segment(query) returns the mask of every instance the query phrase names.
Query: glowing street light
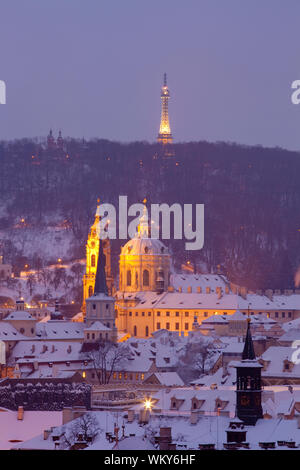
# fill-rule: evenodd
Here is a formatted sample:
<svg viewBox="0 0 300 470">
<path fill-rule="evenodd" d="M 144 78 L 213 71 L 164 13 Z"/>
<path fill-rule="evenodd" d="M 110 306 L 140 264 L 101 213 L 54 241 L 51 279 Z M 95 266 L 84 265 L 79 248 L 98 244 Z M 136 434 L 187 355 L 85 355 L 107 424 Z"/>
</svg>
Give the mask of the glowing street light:
<svg viewBox="0 0 300 470">
<path fill-rule="evenodd" d="M 151 411 L 153 404 L 152 400 L 150 399 L 152 398 L 146 398 L 144 404 L 144 408 L 147 410 Z"/>
</svg>

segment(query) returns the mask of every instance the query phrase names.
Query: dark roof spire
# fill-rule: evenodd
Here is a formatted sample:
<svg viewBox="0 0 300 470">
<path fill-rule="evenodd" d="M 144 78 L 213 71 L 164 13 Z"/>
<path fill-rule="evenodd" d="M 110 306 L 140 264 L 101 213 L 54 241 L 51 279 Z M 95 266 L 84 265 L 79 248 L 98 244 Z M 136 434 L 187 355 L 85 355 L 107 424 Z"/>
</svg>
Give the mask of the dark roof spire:
<svg viewBox="0 0 300 470">
<path fill-rule="evenodd" d="M 243 351 L 242 356 L 242 360 L 254 360 L 256 359 L 253 342 L 250 329 L 250 318 L 248 318 L 247 321 L 247 330 L 245 342 Z"/>
<path fill-rule="evenodd" d="M 99 244 L 99 248 L 98 259 L 96 275 L 94 291 L 94 295 L 97 294 L 103 293 L 107 295 L 108 295 L 108 291 L 106 281 L 105 266 L 106 262 L 106 258 L 103 252 L 103 250 L 102 241 L 100 237 Z"/>
</svg>

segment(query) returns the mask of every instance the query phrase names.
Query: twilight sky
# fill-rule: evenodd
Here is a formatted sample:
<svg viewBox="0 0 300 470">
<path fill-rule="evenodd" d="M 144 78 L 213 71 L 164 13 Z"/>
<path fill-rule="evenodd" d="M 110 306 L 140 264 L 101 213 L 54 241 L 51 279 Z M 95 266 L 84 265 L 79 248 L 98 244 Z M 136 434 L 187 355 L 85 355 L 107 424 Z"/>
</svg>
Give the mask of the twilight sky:
<svg viewBox="0 0 300 470">
<path fill-rule="evenodd" d="M 164 72 L 167 72 L 171 98 L 169 107 L 171 128 L 176 142 L 194 140 L 225 141 L 300 149 L 300 105 L 291 104 L 291 83 L 300 77 L 300 0 L 150 0 L 1 0 L 0 7 L 0 79 L 5 80 L 7 88 L 7 105 L 0 105 L 0 139 L 46 136 L 51 126 L 56 136 L 60 127 L 64 135 L 75 137 L 96 137 L 123 141 L 142 140 L 155 141 L 158 131 L 160 115 L 160 89 Z"/>
</svg>

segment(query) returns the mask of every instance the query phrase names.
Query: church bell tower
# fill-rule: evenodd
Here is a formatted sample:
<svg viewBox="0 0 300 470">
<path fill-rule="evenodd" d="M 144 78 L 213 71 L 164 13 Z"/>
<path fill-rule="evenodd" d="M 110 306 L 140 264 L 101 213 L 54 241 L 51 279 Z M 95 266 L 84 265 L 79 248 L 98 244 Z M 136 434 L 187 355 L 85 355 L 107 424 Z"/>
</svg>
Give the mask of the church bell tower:
<svg viewBox="0 0 300 470">
<path fill-rule="evenodd" d="M 94 222 L 91 227 L 86 245 L 86 271 L 83 277 L 83 302 L 82 309 L 84 313 L 86 308 L 85 300 L 94 293 L 94 289 L 98 262 L 100 231 L 100 202 L 98 198 L 98 203 Z M 111 253 L 110 240 L 107 238 L 102 240 L 102 246 L 105 257 L 105 270 L 109 296 L 113 294 L 113 277 L 111 271 Z"/>
<path fill-rule="evenodd" d="M 261 385 L 261 366 L 256 359 L 255 355 L 253 342 L 250 329 L 250 318 L 248 318 L 246 338 L 241 361 L 235 365 L 237 377 L 236 386 L 236 416 L 247 425 L 255 425 L 257 420 L 263 418 L 261 402 L 261 396 L 262 392 Z"/>
</svg>

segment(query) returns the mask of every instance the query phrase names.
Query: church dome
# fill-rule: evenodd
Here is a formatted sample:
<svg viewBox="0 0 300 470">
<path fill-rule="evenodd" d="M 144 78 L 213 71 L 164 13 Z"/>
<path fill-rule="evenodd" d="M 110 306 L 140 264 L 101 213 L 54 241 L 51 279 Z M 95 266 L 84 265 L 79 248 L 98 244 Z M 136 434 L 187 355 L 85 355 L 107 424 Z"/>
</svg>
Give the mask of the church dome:
<svg viewBox="0 0 300 470">
<path fill-rule="evenodd" d="M 140 219 L 140 222 L 138 227 L 138 231 L 135 236 L 135 237 L 130 240 L 123 246 L 121 251 L 121 255 L 158 255 L 160 256 L 165 255 L 169 255 L 167 247 L 158 239 L 149 238 L 149 231 L 147 210 L 145 205 L 143 214 Z"/>
<path fill-rule="evenodd" d="M 143 238 L 137 237 L 130 240 L 123 246 L 121 251 L 121 255 L 157 255 L 161 256 L 166 255 L 170 255 L 167 248 L 159 239 Z"/>
<path fill-rule="evenodd" d="M 158 239 L 149 237 L 149 231 L 147 209 L 144 205 L 143 214 L 139 220 L 138 230 L 133 239 L 131 239 L 122 247 L 119 262 L 120 275 L 119 290 L 126 292 L 155 291 L 162 291 L 167 290 L 169 284 L 170 262 L 170 256 L 169 251 L 165 244 Z"/>
</svg>

